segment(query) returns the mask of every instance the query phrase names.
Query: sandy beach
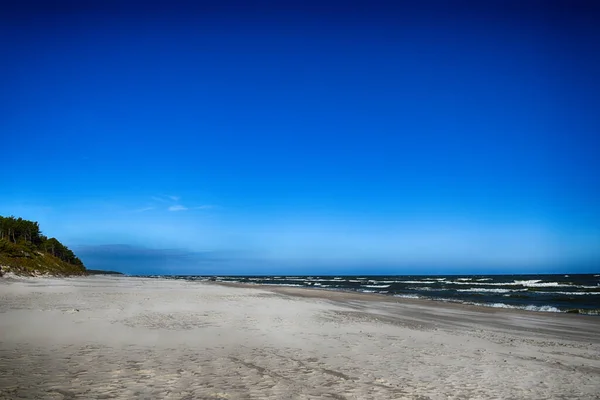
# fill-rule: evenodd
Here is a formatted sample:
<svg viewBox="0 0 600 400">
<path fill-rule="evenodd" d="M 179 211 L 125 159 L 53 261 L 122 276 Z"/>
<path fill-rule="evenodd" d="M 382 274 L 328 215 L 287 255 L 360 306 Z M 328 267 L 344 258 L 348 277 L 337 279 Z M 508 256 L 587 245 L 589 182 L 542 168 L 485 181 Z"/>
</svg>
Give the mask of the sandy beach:
<svg viewBox="0 0 600 400">
<path fill-rule="evenodd" d="M 0 399 L 128 399 L 133 398 L 166 399 L 511 399 L 600 399 L 600 317 L 508 310 L 369 295 L 283 287 L 248 286 L 138 278 L 96 276 L 64 279 L 0 279 Z"/>
</svg>

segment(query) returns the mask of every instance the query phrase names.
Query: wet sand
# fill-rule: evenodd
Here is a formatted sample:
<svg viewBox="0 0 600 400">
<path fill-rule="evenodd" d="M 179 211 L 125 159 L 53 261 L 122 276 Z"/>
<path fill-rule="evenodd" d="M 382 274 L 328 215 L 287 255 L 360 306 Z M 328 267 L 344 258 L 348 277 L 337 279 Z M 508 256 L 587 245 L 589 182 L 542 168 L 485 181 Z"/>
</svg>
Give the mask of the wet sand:
<svg viewBox="0 0 600 400">
<path fill-rule="evenodd" d="M 600 317 L 541 313 L 392 298 L 385 296 L 283 287 L 231 285 L 152 279 L 95 276 L 63 279 L 0 279 L 0 399 L 144 398 L 153 399 L 327 399 L 600 399 Z"/>
</svg>

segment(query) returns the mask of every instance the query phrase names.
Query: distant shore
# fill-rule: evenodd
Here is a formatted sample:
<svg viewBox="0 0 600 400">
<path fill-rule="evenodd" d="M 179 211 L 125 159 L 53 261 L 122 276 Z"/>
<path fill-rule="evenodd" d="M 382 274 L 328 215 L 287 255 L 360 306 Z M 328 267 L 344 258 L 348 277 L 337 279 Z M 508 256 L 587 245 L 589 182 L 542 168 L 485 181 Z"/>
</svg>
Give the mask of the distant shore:
<svg viewBox="0 0 600 400">
<path fill-rule="evenodd" d="M 90 269 L 86 269 L 86 274 L 89 275 L 125 275 L 124 273 L 116 271 L 104 270 L 98 270 Z"/>
<path fill-rule="evenodd" d="M 210 398 L 215 399 L 282 398 L 382 399 L 511 398 L 550 398 L 595 399 L 600 391 L 600 318 L 566 314 L 526 312 L 369 294 L 285 287 L 96 275 L 86 277 L 0 280 L 0 398 Z"/>
</svg>

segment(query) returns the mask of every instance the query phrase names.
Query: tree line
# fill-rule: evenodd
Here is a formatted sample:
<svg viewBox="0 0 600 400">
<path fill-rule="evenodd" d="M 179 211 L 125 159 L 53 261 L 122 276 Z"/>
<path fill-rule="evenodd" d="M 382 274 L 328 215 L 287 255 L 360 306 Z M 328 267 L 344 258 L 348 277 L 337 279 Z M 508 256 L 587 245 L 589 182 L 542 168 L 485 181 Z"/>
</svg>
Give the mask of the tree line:
<svg viewBox="0 0 600 400">
<path fill-rule="evenodd" d="M 83 263 L 75 255 L 71 250 L 55 238 L 49 238 L 41 233 L 38 222 L 26 220 L 21 218 L 16 218 L 13 216 L 6 217 L 0 216 L 0 240 L 4 240 L 16 244 L 20 244 L 25 246 L 31 250 L 43 251 L 53 255 L 61 260 L 70 264 L 83 267 Z"/>
</svg>

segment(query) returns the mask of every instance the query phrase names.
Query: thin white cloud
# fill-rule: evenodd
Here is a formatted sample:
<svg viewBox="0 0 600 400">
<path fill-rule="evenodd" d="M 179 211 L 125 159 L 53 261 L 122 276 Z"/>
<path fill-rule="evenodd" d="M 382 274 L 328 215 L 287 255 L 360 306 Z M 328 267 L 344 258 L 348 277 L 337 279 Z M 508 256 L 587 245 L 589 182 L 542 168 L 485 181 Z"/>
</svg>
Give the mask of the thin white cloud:
<svg viewBox="0 0 600 400">
<path fill-rule="evenodd" d="M 149 211 L 155 209 L 155 207 L 145 207 L 141 208 L 133 211 L 136 212 L 144 212 Z"/>
<path fill-rule="evenodd" d="M 180 204 L 178 204 L 182 196 L 166 195 L 162 194 L 162 195 L 151 196 L 151 199 L 157 202 L 165 204 L 163 205 L 159 205 L 158 208 L 166 207 L 167 210 L 172 212 L 176 211 L 199 210 L 206 210 L 218 208 L 218 206 L 208 204 L 196 206 L 187 206 Z M 147 211 L 145 208 L 139 211 Z"/>
<path fill-rule="evenodd" d="M 162 195 L 151 196 L 152 200 L 164 203 L 177 202 L 182 198 L 180 196 L 172 195 L 166 195 L 162 194 Z"/>
<path fill-rule="evenodd" d="M 214 205 L 202 205 L 200 206 L 192 207 L 192 209 L 203 210 L 214 209 L 218 207 Z"/>
</svg>

